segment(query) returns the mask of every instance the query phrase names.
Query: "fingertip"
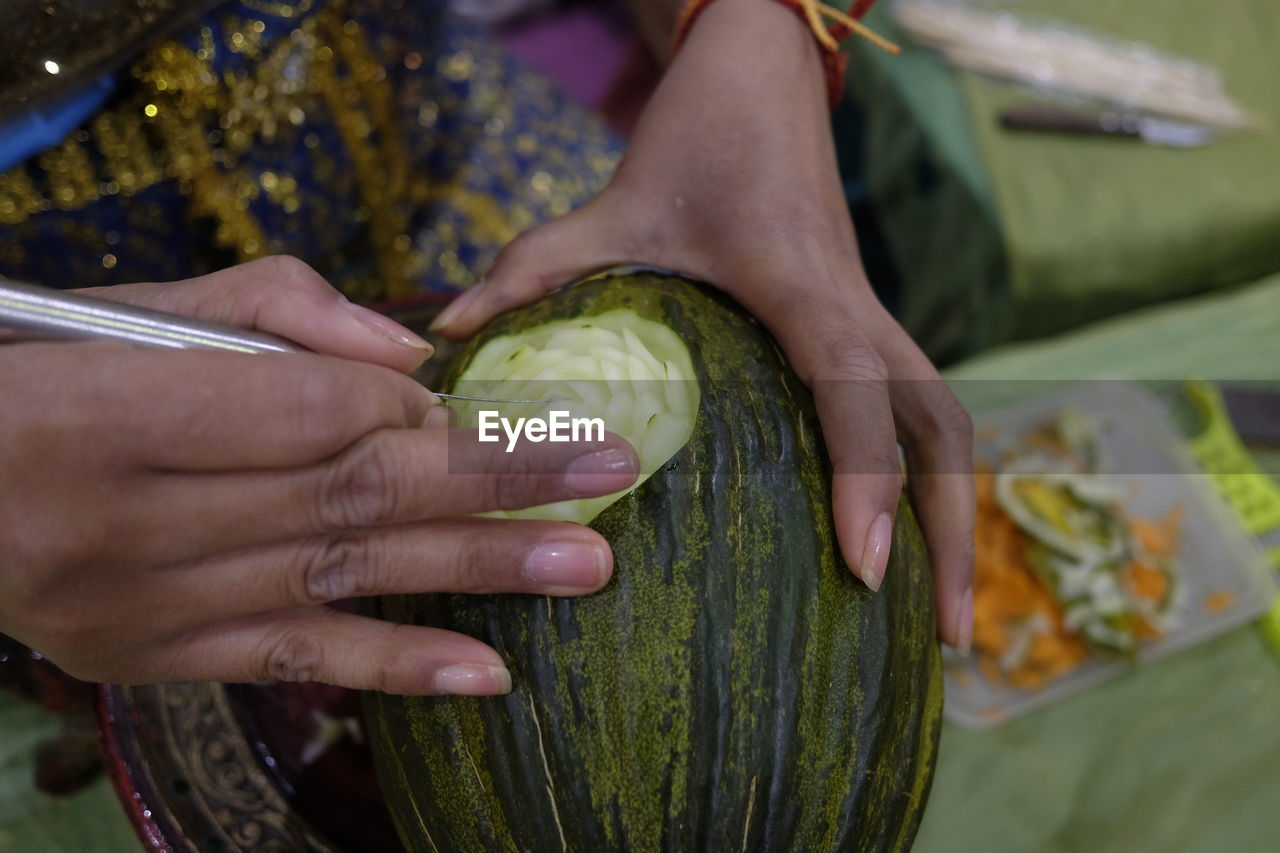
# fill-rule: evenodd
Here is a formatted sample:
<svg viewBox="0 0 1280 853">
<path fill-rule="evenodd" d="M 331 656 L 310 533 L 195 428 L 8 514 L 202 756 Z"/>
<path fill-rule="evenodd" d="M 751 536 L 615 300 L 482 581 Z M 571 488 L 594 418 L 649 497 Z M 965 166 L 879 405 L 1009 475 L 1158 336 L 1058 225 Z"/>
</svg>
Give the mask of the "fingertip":
<svg viewBox="0 0 1280 853">
<path fill-rule="evenodd" d="M 892 548 L 896 513 L 901 495 L 901 477 L 896 474 L 836 474 L 833 483 L 832 500 L 842 554 L 852 574 L 857 577 L 874 593 L 881 588 L 887 569 Z"/>
<path fill-rule="evenodd" d="M 639 476 L 640 468 L 638 456 L 633 446 L 620 437 L 613 436 L 616 441 L 610 442 L 606 447 L 592 450 L 573 460 L 566 469 L 565 482 L 569 490 L 577 497 L 594 497 L 613 493 L 631 486 Z"/>
<path fill-rule="evenodd" d="M 432 405 L 427 411 L 422 423 L 423 427 L 429 429 L 449 429 L 455 425 L 457 420 L 457 413 L 441 399 L 431 394 L 438 404 Z"/>
<path fill-rule="evenodd" d="M 416 418 L 411 416 L 408 424 L 430 429 L 439 427 L 443 423 L 447 428 L 449 416 L 449 410 L 442 399 L 430 391 L 424 388 L 420 403 L 414 411 Z"/>
<path fill-rule="evenodd" d="M 486 280 L 481 280 L 452 301 L 429 326 L 430 331 L 439 332 L 448 337 L 460 336 L 464 331 L 460 322 L 469 310 L 477 301 L 484 291 Z"/>
<path fill-rule="evenodd" d="M 424 360 L 434 352 L 434 346 L 429 342 L 406 327 L 387 316 L 367 307 L 345 300 L 340 303 L 363 328 L 395 343 L 421 352 Z"/>
<path fill-rule="evenodd" d="M 886 512 L 881 512 L 873 521 L 867 531 L 859 564 L 859 575 L 868 588 L 875 592 L 879 590 L 884 577 L 892 544 L 893 516 Z"/>
<path fill-rule="evenodd" d="M 970 580 L 962 580 L 963 586 L 948 583 L 948 577 L 935 571 L 934 578 L 936 607 L 939 639 L 962 654 L 967 654 L 972 643 L 974 615 L 973 586 Z"/>
<path fill-rule="evenodd" d="M 436 670 L 432 679 L 432 686 L 435 692 L 442 695 L 457 695 L 478 696 L 503 695 L 512 692 L 512 682 L 509 670 L 504 666 L 463 663 L 449 665 Z"/>
</svg>

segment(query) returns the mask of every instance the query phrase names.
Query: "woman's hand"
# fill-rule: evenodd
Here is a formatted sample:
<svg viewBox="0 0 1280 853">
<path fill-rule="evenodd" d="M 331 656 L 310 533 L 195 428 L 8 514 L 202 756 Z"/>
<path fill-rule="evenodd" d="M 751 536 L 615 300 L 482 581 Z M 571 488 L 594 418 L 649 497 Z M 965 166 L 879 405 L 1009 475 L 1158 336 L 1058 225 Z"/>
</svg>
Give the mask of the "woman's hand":
<svg viewBox="0 0 1280 853">
<path fill-rule="evenodd" d="M 774 0 L 717 0 L 702 14 L 641 119 L 619 172 L 605 190 L 579 211 L 522 235 L 505 250 L 486 278 L 447 309 L 435 326 L 449 336 L 467 336 L 496 314 L 538 297 L 589 272 L 628 262 L 674 269 L 718 285 L 768 325 L 800 375 L 812 388 L 835 471 L 833 509 L 845 562 L 873 589 L 879 587 L 887 563 L 893 519 L 902 485 L 896 440 L 903 445 L 934 571 L 940 637 L 967 651 L 972 631 L 971 588 L 974 510 L 970 421 L 930 363 L 876 299 L 865 276 L 838 175 L 817 45 L 801 17 Z"/>
<path fill-rule="evenodd" d="M 315 350 L 317 354 L 252 356 L 217 352 L 141 350 L 109 343 L 17 344 L 0 347 L 0 628 L 80 678 L 136 683 L 169 680 L 308 680 L 399 693 L 495 693 L 509 690 L 510 678 L 498 653 L 476 640 L 441 630 L 384 623 L 325 606 L 342 598 L 387 593 L 445 591 L 573 595 L 597 590 L 611 575 L 611 553 L 601 536 L 577 525 L 468 518 L 471 513 L 609 493 L 630 485 L 637 471 L 634 451 L 614 436 L 602 445 L 527 444 L 524 456 L 449 439 L 449 430 L 421 428 L 439 408 L 437 398 L 404 374 L 422 362 L 430 347 L 397 325 L 347 301 L 298 260 L 276 257 L 175 284 L 121 286 L 99 295 L 273 332 Z M 449 474 L 451 462 L 469 470 L 484 474 Z"/>
</svg>

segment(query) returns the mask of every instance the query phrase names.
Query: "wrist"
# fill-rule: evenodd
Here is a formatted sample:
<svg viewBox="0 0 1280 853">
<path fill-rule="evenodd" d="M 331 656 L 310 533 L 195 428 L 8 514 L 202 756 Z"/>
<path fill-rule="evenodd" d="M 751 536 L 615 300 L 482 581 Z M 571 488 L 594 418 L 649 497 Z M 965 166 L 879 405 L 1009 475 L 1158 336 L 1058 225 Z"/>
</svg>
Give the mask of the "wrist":
<svg viewBox="0 0 1280 853">
<path fill-rule="evenodd" d="M 837 38 L 848 32 L 841 27 L 828 30 L 822 19 L 822 14 L 843 14 L 816 0 L 689 0 L 679 20 L 675 42 L 676 51 L 695 38 L 704 44 L 708 39 L 705 31 L 714 30 L 721 38 L 726 30 L 743 33 L 754 29 L 745 48 L 738 45 L 738 54 L 730 59 L 740 66 L 749 64 L 754 68 L 767 59 L 777 57 L 794 62 L 798 59 L 809 67 L 818 66 L 819 89 L 826 93 L 826 106 L 833 110 L 839 102 L 843 89 L 843 79 L 846 57 L 839 50 Z M 736 39 L 722 38 L 727 44 Z"/>
<path fill-rule="evenodd" d="M 821 104 L 824 100 L 823 53 L 804 20 L 791 9 L 776 0 L 716 0 L 705 7 L 689 31 L 676 60 L 681 66 L 697 66 L 700 73 L 728 79 L 737 87 L 750 92 L 767 103 L 769 93 L 776 92 Z"/>
<path fill-rule="evenodd" d="M 816 42 L 821 46 L 820 55 L 829 107 L 834 110 L 840 101 L 844 85 L 844 74 L 848 58 L 840 49 L 840 41 L 852 34 L 859 35 L 891 54 L 899 54 L 900 48 L 868 28 L 858 20 L 875 2 L 875 0 L 857 0 L 847 13 L 820 0 L 773 0 L 777 4 L 797 13 Z M 708 0 L 687 0 L 677 22 L 673 51 L 679 50 L 696 23 L 712 5 L 723 11 L 712 13 L 712 18 L 722 18 L 729 13 L 722 9 L 727 5 L 738 15 L 759 16 L 760 0 L 721 0 L 720 4 Z"/>
</svg>

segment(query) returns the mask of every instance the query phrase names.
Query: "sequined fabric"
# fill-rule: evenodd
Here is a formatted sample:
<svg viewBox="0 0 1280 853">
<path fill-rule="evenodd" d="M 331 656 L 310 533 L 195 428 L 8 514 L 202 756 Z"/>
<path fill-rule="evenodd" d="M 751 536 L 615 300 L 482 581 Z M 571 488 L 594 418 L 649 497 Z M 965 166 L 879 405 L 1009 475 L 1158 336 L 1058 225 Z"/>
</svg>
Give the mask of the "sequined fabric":
<svg viewBox="0 0 1280 853">
<path fill-rule="evenodd" d="M 450 20 L 437 0 L 243 0 L 223 6 L 135 61 L 117 98 L 68 140 L 0 176 L 0 274 L 66 287 L 181 278 L 275 252 L 302 256 L 353 298 L 366 302 L 396 301 L 472 283 L 507 241 L 530 226 L 568 211 L 597 191 L 616 166 L 620 149 L 610 134 L 541 79 L 524 70 L 486 35 Z"/>
</svg>

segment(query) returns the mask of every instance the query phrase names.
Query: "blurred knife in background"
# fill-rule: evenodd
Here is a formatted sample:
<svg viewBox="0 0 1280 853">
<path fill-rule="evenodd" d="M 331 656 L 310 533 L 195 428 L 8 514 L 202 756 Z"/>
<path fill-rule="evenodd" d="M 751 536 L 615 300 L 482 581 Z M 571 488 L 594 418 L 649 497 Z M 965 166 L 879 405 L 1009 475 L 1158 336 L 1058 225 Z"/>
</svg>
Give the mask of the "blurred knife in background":
<svg viewBox="0 0 1280 853">
<path fill-rule="evenodd" d="M 1044 106 L 1027 105 L 1007 109 L 1000 114 L 1000 124 L 1008 130 L 1088 136 L 1100 136 L 1141 141 L 1151 144 L 1176 147 L 1199 147 L 1213 142 L 1220 132 L 1207 126 L 1162 119 L 1133 113 L 1123 113 L 1111 111 L 1099 113 Z"/>
</svg>

